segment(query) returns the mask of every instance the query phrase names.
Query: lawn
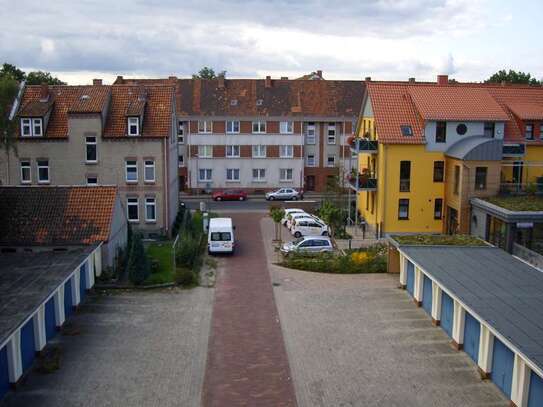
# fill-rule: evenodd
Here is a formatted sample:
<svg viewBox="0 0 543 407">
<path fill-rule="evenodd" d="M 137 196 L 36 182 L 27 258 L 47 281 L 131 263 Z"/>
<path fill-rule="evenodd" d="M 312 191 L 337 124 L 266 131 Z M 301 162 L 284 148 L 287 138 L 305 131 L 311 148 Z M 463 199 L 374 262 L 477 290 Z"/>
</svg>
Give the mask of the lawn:
<svg viewBox="0 0 543 407">
<path fill-rule="evenodd" d="M 543 198 L 538 196 L 497 196 L 495 197 L 483 198 L 488 202 L 506 209 L 512 211 L 543 211 Z"/>
<path fill-rule="evenodd" d="M 153 273 L 145 280 L 145 284 L 160 284 L 174 282 L 174 274 L 172 268 L 172 241 L 153 242 L 146 246 L 146 251 L 150 261 L 155 260 L 159 261 L 159 271 Z"/>
<path fill-rule="evenodd" d="M 457 246 L 485 246 L 486 244 L 484 241 L 474 236 L 468 235 L 438 235 L 423 234 L 419 235 L 395 235 L 390 237 L 401 245 L 414 245 Z"/>
</svg>

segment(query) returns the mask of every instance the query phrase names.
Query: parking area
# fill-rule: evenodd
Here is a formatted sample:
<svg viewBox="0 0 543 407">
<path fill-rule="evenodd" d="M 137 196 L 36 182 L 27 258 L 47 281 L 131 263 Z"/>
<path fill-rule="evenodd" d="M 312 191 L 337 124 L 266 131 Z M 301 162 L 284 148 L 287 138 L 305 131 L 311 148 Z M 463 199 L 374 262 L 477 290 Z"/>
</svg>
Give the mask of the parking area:
<svg viewBox="0 0 543 407">
<path fill-rule="evenodd" d="M 45 374 L 32 371 L 17 391 L 8 393 L 0 406 L 42 406 L 46 407 L 99 406 L 199 406 L 204 375 L 214 289 L 202 288 L 183 290 L 176 288 L 152 292 L 141 291 L 97 293 L 90 296 L 70 323 L 67 332 L 69 336 L 58 335 L 52 344 L 60 347 L 60 369 L 53 373 Z"/>
<path fill-rule="evenodd" d="M 474 362 L 464 353 L 453 350 L 445 333 L 440 329 L 432 326 L 429 318 L 421 308 L 417 308 L 405 292 L 399 289 L 397 275 L 379 274 L 351 275 L 333 275 L 289 270 L 269 264 L 275 294 L 298 402 L 302 406 L 509 406 L 508 402 L 491 381 L 481 381 Z M 273 237 L 273 225 L 268 218 L 261 221 L 262 236 L 270 242 Z M 267 257 L 269 261 L 276 258 L 268 243 Z"/>
</svg>

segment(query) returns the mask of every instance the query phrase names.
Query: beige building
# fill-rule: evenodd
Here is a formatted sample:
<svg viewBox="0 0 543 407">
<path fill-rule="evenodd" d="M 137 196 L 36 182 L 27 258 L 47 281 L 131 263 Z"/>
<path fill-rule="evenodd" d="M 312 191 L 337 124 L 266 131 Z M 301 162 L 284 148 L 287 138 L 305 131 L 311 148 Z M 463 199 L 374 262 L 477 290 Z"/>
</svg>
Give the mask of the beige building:
<svg viewBox="0 0 543 407">
<path fill-rule="evenodd" d="M 146 236 L 168 234 L 178 208 L 177 146 L 175 124 L 175 90 L 174 86 L 132 85 L 103 85 L 99 79 L 89 86 L 24 86 L 16 102 L 14 119 L 18 121 L 17 152 L 0 153 L 0 182 L 5 185 L 116 185 L 129 222 Z"/>
</svg>

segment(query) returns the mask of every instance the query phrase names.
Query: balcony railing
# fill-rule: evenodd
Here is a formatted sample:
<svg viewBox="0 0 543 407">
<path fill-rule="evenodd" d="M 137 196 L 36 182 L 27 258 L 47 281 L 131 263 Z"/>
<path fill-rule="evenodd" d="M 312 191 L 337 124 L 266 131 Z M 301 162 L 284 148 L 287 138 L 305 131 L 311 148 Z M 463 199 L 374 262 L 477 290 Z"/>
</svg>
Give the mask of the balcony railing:
<svg viewBox="0 0 543 407">
<path fill-rule="evenodd" d="M 522 195 L 530 193 L 534 193 L 539 195 L 543 195 L 543 177 L 538 177 L 537 182 L 527 183 L 522 183 L 511 181 L 505 181 L 500 184 L 500 194 L 520 194 Z"/>
<path fill-rule="evenodd" d="M 374 173 L 368 174 L 358 174 L 358 177 L 354 176 L 349 177 L 349 183 L 350 187 L 356 191 L 375 191 L 377 188 L 377 179 Z"/>
<path fill-rule="evenodd" d="M 410 179 L 400 179 L 400 192 L 410 192 Z"/>
<path fill-rule="evenodd" d="M 371 140 L 360 138 L 355 138 L 352 143 L 351 146 L 352 149 L 357 152 L 368 153 L 377 153 L 378 151 L 378 141 L 376 140 Z"/>
<path fill-rule="evenodd" d="M 507 145 L 503 145 L 502 154 L 505 157 L 519 157 L 524 156 L 525 152 L 525 144 L 511 144 Z"/>
</svg>

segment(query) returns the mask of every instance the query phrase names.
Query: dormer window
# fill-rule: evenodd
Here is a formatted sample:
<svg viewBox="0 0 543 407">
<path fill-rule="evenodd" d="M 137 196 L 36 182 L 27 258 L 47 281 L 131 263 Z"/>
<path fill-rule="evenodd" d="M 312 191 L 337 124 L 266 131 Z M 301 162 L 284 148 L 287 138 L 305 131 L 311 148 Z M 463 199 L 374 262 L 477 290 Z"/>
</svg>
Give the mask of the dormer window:
<svg viewBox="0 0 543 407">
<path fill-rule="evenodd" d="M 128 120 L 128 135 L 131 136 L 138 136 L 140 135 L 139 122 L 139 118 L 137 117 L 129 117 Z"/>
<path fill-rule="evenodd" d="M 414 135 L 413 134 L 412 127 L 409 125 L 403 125 L 402 124 L 401 129 L 402 136 L 406 137 L 410 137 Z"/>
<path fill-rule="evenodd" d="M 43 134 L 43 123 L 41 118 L 34 118 L 33 120 L 32 118 L 33 130 L 33 136 L 37 137 L 41 137 Z"/>
<path fill-rule="evenodd" d="M 21 137 L 39 137 L 43 136 L 43 123 L 42 118 L 21 118 Z"/>
</svg>

